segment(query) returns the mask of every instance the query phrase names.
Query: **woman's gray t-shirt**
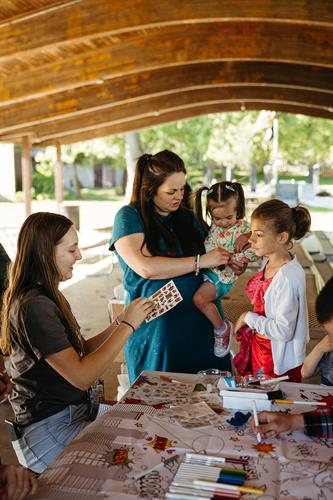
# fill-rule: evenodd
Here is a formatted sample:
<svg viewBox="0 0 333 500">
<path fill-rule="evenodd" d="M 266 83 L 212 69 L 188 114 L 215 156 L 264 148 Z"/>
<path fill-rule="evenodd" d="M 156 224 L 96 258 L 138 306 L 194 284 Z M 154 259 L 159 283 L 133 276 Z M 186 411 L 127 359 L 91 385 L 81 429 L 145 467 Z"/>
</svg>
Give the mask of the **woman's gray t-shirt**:
<svg viewBox="0 0 333 500">
<path fill-rule="evenodd" d="M 43 419 L 59 412 L 69 405 L 79 403 L 86 399 L 86 392 L 73 386 L 47 363 L 45 359 L 48 355 L 56 353 L 73 346 L 70 341 L 59 309 L 55 303 L 45 295 L 37 295 L 28 300 L 24 307 L 24 316 L 23 347 L 15 342 L 10 357 L 13 389 L 10 399 L 15 415 L 18 424 L 25 426 Z"/>
</svg>

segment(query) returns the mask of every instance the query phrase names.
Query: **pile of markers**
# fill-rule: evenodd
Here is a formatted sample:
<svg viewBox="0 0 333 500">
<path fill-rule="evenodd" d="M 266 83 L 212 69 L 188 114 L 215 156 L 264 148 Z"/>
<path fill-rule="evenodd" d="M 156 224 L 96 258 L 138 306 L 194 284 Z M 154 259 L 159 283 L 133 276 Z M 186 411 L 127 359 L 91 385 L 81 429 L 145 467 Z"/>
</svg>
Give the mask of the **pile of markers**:
<svg viewBox="0 0 333 500">
<path fill-rule="evenodd" d="M 220 500 L 229 499 L 236 499 L 240 498 L 241 493 L 250 493 L 256 495 L 260 495 L 264 493 L 262 489 L 245 485 L 247 474 L 243 467 L 248 464 L 248 458 L 226 457 L 186 453 L 172 482 L 166 495 L 166 499 L 189 499 L 196 498 Z"/>
</svg>

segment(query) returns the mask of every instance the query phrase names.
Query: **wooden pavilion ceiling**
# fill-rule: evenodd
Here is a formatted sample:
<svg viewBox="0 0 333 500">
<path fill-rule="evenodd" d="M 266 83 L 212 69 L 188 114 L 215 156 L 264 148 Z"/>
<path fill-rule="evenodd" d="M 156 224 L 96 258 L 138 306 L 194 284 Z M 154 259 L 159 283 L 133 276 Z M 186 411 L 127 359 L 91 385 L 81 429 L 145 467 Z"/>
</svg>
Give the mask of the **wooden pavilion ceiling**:
<svg viewBox="0 0 333 500">
<path fill-rule="evenodd" d="M 208 113 L 249 109 L 271 109 L 333 119 L 333 0 L 229 0 L 62 0 L 1 0 L 0 5 L 0 141 L 19 142 L 28 135 L 32 143 L 43 146 L 57 143 L 69 143 L 150 126 L 170 121 Z"/>
</svg>

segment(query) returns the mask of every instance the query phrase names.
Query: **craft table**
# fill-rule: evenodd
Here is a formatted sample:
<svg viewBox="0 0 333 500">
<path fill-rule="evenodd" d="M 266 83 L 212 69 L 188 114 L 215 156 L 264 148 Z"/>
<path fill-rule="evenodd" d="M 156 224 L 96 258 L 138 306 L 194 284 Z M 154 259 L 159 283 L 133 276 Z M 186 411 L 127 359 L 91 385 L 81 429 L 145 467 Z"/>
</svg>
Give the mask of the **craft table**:
<svg viewBox="0 0 333 500">
<path fill-rule="evenodd" d="M 205 392 L 200 379 L 197 375 L 156 372 L 143 372 L 121 401 L 107 413 L 100 416 L 83 431 L 66 449 L 61 455 L 39 478 L 39 490 L 34 499 L 73 500 L 89 500 L 96 498 L 120 500 L 139 498 L 164 498 L 186 451 L 236 457 L 248 457 L 249 462 L 245 469 L 251 485 L 264 489 L 265 493 L 257 498 L 264 500 L 285 499 L 310 499 L 331 500 L 333 496 L 333 441 L 310 438 L 301 433 L 293 433 L 280 438 L 266 439 L 258 445 L 255 435 L 250 433 L 248 423 L 236 428 L 226 421 L 233 415 L 231 410 L 222 410 L 218 395 Z M 281 383 L 280 387 L 285 392 L 288 399 L 303 400 L 333 401 L 333 390 L 329 387 L 303 384 Z M 191 412 L 181 411 L 172 416 L 166 407 L 190 404 Z M 309 406 L 281 407 L 277 410 L 302 412 L 311 410 Z M 132 478 L 158 464 L 163 464 L 160 468 L 136 480 Z M 215 413 L 205 404 L 209 402 L 218 409 L 222 413 Z M 246 493 L 241 496 L 245 499 L 255 499 L 254 495 Z M 208 411 L 204 416 L 201 410 L 205 407 Z"/>
</svg>

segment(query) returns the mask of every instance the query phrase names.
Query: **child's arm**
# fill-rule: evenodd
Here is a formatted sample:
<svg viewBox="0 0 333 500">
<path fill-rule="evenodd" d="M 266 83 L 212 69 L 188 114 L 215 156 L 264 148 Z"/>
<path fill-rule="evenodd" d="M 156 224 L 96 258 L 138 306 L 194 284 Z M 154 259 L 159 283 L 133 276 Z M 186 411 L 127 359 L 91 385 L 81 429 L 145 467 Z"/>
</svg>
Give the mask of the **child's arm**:
<svg viewBox="0 0 333 500">
<path fill-rule="evenodd" d="M 234 247 L 235 253 L 247 258 L 248 260 L 252 262 L 258 259 L 255 253 L 251 248 L 251 244 L 248 242 L 252 234 L 248 225 L 244 223 L 241 229 L 241 234 L 237 238 L 235 242 Z"/>
<path fill-rule="evenodd" d="M 320 361 L 325 353 L 331 352 L 333 349 L 333 339 L 331 339 L 329 335 L 326 335 L 314 348 L 306 357 L 302 368 L 301 373 L 303 378 L 308 378 L 312 376 L 315 372 L 317 368 Z"/>
<path fill-rule="evenodd" d="M 217 245 L 215 237 L 212 231 L 210 230 L 206 238 L 204 243 L 206 252 L 208 252 L 213 249 L 217 247 L 219 245 Z"/>
<path fill-rule="evenodd" d="M 252 232 L 247 232 L 249 233 L 244 233 L 239 236 L 238 237 L 235 242 L 235 252 L 238 253 L 244 252 L 246 250 L 250 248 L 249 237 L 250 239 L 251 233 Z"/>
</svg>

